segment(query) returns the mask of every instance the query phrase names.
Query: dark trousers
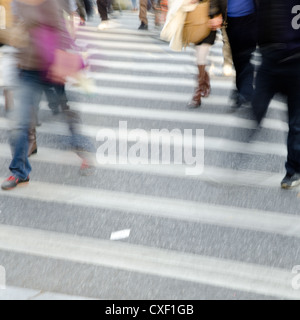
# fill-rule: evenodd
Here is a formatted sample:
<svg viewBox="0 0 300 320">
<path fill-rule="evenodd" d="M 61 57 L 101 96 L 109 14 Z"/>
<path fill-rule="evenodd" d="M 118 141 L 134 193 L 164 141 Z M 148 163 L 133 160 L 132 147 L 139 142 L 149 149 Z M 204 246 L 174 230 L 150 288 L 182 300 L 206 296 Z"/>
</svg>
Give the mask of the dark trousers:
<svg viewBox="0 0 300 320">
<path fill-rule="evenodd" d="M 48 84 L 47 82 L 44 86 L 44 91 L 47 98 L 49 104 L 49 108 L 54 112 L 59 110 L 59 106 L 61 106 L 62 110 L 66 110 L 68 101 L 65 90 L 65 86 L 64 85 Z"/>
<path fill-rule="evenodd" d="M 236 84 L 239 94 L 243 96 L 247 101 L 251 101 L 252 99 L 254 87 L 254 67 L 251 63 L 251 59 L 253 54 L 256 50 L 257 44 L 257 27 L 256 14 L 252 14 L 244 17 L 232 18 L 228 17 L 228 23 L 227 32 L 232 52 L 232 57 L 233 61 L 236 71 Z"/>
<path fill-rule="evenodd" d="M 102 21 L 107 21 L 108 19 L 108 12 L 109 8 L 111 5 L 112 1 L 110 0 L 97 0 L 98 11 L 100 15 Z"/>
<path fill-rule="evenodd" d="M 256 119 L 260 123 L 266 114 L 271 101 L 276 93 L 281 93 L 287 96 L 289 121 L 288 146 L 288 157 L 286 165 L 287 173 L 292 176 L 296 173 L 300 173 L 300 88 L 300 57 L 286 60 L 286 56 L 272 48 L 269 50 L 262 50 L 263 61 L 257 75 L 256 83 L 256 87 L 253 99 L 253 109 Z"/>
</svg>

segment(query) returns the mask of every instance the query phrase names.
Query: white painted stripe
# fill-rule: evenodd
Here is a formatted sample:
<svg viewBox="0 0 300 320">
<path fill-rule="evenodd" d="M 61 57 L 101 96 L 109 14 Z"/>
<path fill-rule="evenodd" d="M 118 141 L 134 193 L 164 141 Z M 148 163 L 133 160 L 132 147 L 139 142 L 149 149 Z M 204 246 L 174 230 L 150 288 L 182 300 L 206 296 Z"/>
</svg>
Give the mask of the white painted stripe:
<svg viewBox="0 0 300 320">
<path fill-rule="evenodd" d="M 123 28 L 119 28 L 107 29 L 103 31 L 102 30 L 101 33 L 110 34 L 121 34 L 135 36 L 142 36 L 142 34 L 145 38 L 148 37 L 156 36 L 156 33 L 150 31 L 146 32 L 142 32 L 137 30 L 138 26 L 137 24 L 137 28 L 135 29 Z M 90 31 L 90 34 L 98 34 L 100 31 L 98 31 L 97 26 L 89 26 L 87 25 L 82 28 L 78 28 L 78 32 Z M 137 17 L 136 17 L 137 19 L 139 18 Z M 138 20 L 137 23 L 138 24 Z"/>
<path fill-rule="evenodd" d="M 245 154 L 269 154 L 287 157 L 286 145 L 280 144 L 257 142 L 249 144 L 225 139 L 205 137 L 205 150 L 211 150 L 225 152 L 229 152 Z M 117 140 L 122 141 L 130 141 L 128 138 L 130 129 L 126 130 L 112 127 L 99 127 L 82 125 L 80 130 L 83 135 L 96 139 L 97 136 L 100 130 L 108 130 L 114 134 Z M 59 135 L 69 135 L 67 124 L 56 122 L 52 123 L 45 123 L 36 130 L 41 133 Z M 168 139 L 169 135 L 162 133 L 149 132 L 147 132 L 148 137 L 140 137 L 139 141 L 142 143 L 149 143 L 149 136 L 155 139 L 159 139 L 162 137 Z M 9 122 L 4 118 L 0 118 L 0 129 L 8 129 L 10 126 Z M 196 144 L 195 139 L 188 139 L 184 145 L 185 148 L 195 148 Z M 177 142 L 181 139 L 175 139 L 175 141 L 171 141 L 172 146 L 184 146 Z M 174 137 L 181 138 L 178 134 L 174 134 Z M 131 142 L 137 142 L 135 140 Z"/>
<path fill-rule="evenodd" d="M 88 72 L 86 77 L 96 80 L 109 81 L 127 83 L 145 84 L 158 85 L 172 86 L 183 87 L 190 87 L 194 88 L 196 83 L 196 79 L 192 79 L 171 77 L 166 77 L 146 76 L 148 77 L 137 75 L 106 73 L 92 72 Z M 223 80 L 211 80 L 211 85 L 213 89 L 216 88 L 226 89 L 229 90 L 234 88 L 234 83 L 230 80 L 225 79 Z"/>
<path fill-rule="evenodd" d="M 281 235 L 291 237 L 300 238 L 300 220 L 299 216 L 241 208 L 213 205 L 183 200 L 158 197 L 98 189 L 84 188 L 68 185 L 68 186 L 35 181 L 31 181 L 27 187 L 16 189 L 11 192 L 0 191 L 0 195 L 7 197 L 27 199 L 52 203 L 56 203 L 113 210 L 124 212 L 129 212 L 140 215 L 166 218 L 170 219 L 215 225 L 225 227 L 235 228 Z"/>
<path fill-rule="evenodd" d="M 84 114 L 90 114 L 114 117 L 124 117 L 140 119 L 146 119 L 184 123 L 205 124 L 229 127 L 235 127 L 249 129 L 253 128 L 255 123 L 253 121 L 244 119 L 238 118 L 233 115 L 227 114 L 219 115 L 221 114 L 198 113 L 181 111 L 171 110 L 140 108 L 125 106 L 106 105 L 75 102 L 71 102 L 72 107 L 71 108 Z M 287 132 L 287 123 L 276 120 L 266 118 L 262 125 L 265 129 L 273 129 Z M 41 110 L 49 110 L 47 103 L 41 102 Z M 281 107 L 280 103 L 273 102 L 271 106 L 273 108 Z M 215 104 L 220 103 L 222 99 L 218 100 L 213 99 L 211 100 L 207 100 L 207 102 L 211 101 Z"/>
<path fill-rule="evenodd" d="M 147 52 L 143 53 L 135 51 L 129 51 L 109 50 L 101 48 L 102 49 L 95 49 L 91 48 L 86 50 L 86 51 L 91 59 L 95 55 L 105 56 L 110 58 L 113 57 L 123 58 L 138 59 L 142 61 L 148 59 L 160 61 L 171 61 L 173 62 L 178 61 L 187 62 L 191 63 L 196 64 L 196 58 L 194 54 L 188 53 L 179 53 L 173 52 L 171 53 L 167 52 L 163 54 L 159 53 L 155 53 Z M 216 63 L 223 64 L 224 60 L 223 56 L 215 56 L 209 55 L 207 60 Z"/>
<path fill-rule="evenodd" d="M 141 246 L 93 239 L 45 231 L 0 225 L 0 248 L 9 251 L 67 261 L 142 273 L 147 275 L 151 275 L 186 281 L 253 293 L 282 298 L 295 299 L 300 299 L 300 291 L 293 290 L 291 284 L 293 274 L 286 270 L 220 259 Z"/>
<path fill-rule="evenodd" d="M 134 42 L 145 43 L 158 44 L 158 41 L 150 37 L 146 37 L 140 33 L 141 34 L 124 34 L 100 32 L 101 31 L 95 32 L 91 32 L 84 30 L 80 30 L 76 32 L 76 35 L 77 39 L 85 41 L 89 43 L 93 43 L 90 41 L 96 40 L 100 40 L 100 41 L 104 40 L 117 41 L 125 41 L 128 43 L 136 43 Z"/>
<path fill-rule="evenodd" d="M 182 165 L 176 165 L 172 164 L 168 165 L 155 165 L 151 164 L 145 165 L 131 165 L 130 159 L 121 159 L 123 164 L 124 163 L 128 162 L 128 165 L 115 164 L 115 159 L 109 159 L 106 165 L 97 165 L 99 169 L 102 169 L 115 171 L 115 170 L 127 172 L 139 173 L 167 177 L 193 180 L 197 181 L 212 182 L 215 184 L 234 186 L 241 186 L 261 188 L 263 187 L 270 188 L 274 188 L 278 189 L 284 174 L 260 171 L 253 171 L 235 170 L 209 166 L 205 166 L 204 171 L 201 175 L 187 175 L 187 170 L 195 167 L 192 166 Z M 71 152 L 39 147 L 38 155 L 31 158 L 30 161 L 35 162 L 41 162 L 59 165 L 67 165 L 80 166 L 80 160 Z M 10 148 L 6 145 L 0 144 L 0 158 L 11 159 L 11 155 Z"/>
<path fill-rule="evenodd" d="M 114 41 L 102 40 L 97 40 L 89 41 L 91 40 L 86 41 L 82 39 L 79 39 L 75 41 L 78 46 L 87 46 L 85 45 L 93 46 L 101 48 L 108 48 L 120 50 L 128 50 L 126 49 L 140 51 L 142 55 L 143 53 L 144 52 L 158 52 L 162 53 L 170 50 L 167 45 L 161 44 L 162 43 L 157 44 L 145 43 L 131 43 Z"/>
<path fill-rule="evenodd" d="M 188 53 L 178 53 L 174 52 L 170 53 L 168 52 L 162 53 L 143 52 L 142 55 L 140 51 L 133 51 L 125 50 L 127 51 L 113 50 L 105 49 L 103 48 L 99 49 L 87 48 L 86 51 L 91 58 L 94 55 L 106 56 L 111 57 L 127 58 L 136 59 L 150 59 L 163 61 L 165 60 L 170 61 L 176 62 L 174 61 L 196 62 L 196 58 L 194 54 Z"/>
<path fill-rule="evenodd" d="M 86 297 L 73 296 L 65 294 L 50 292 L 46 292 L 38 290 L 32 289 L 28 289 L 16 287 L 9 286 L 4 290 L 0 290 L 0 300 L 8 301 L 11 300 L 17 300 L 21 301 L 30 300 L 66 300 L 70 301 L 75 300 L 73 301 L 80 300 L 94 300 Z"/>
<path fill-rule="evenodd" d="M 139 71 L 155 73 L 170 73 L 181 74 L 179 73 L 186 74 L 195 73 L 196 65 L 184 64 L 159 63 L 155 62 L 152 63 L 143 61 L 113 61 L 97 59 L 89 59 L 89 65 L 103 68 L 108 69 L 127 70 L 134 71 Z"/>
<path fill-rule="evenodd" d="M 127 98 L 149 100 L 155 100 L 170 102 L 181 102 L 185 105 L 182 107 L 186 107 L 186 104 L 191 100 L 191 94 L 179 93 L 168 91 L 158 92 L 160 91 L 148 90 L 115 87 L 95 86 L 90 88 L 90 94 L 98 95 L 101 96 L 106 95 L 110 96 Z M 225 96 L 212 96 L 207 99 L 202 99 L 203 106 L 208 105 L 219 105 L 224 106 L 224 108 L 228 107 L 229 97 Z M 287 107 L 281 102 L 273 101 L 270 108 L 276 109 L 282 111 L 286 111 Z M 86 94 L 83 90 L 77 87 L 67 86 L 67 90 L 73 92 L 79 93 Z"/>
</svg>

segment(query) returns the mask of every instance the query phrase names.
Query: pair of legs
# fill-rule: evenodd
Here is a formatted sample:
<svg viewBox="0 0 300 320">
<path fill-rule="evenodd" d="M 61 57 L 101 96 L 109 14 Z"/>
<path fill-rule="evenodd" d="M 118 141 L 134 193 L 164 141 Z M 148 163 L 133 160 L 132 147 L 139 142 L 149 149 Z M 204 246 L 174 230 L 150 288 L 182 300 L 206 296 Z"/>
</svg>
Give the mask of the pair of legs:
<svg viewBox="0 0 300 320">
<path fill-rule="evenodd" d="M 148 30 L 148 19 L 147 14 L 148 10 L 149 0 L 139 0 L 140 8 L 139 14 L 139 18 L 141 22 L 141 24 L 139 28 L 139 30 Z M 153 7 L 153 0 L 151 0 L 151 3 Z"/>
<path fill-rule="evenodd" d="M 270 49 L 262 50 L 263 57 L 263 61 L 257 75 L 256 83 L 256 87 L 252 103 L 254 114 L 258 123 L 262 121 L 267 112 L 270 102 L 276 93 L 282 93 L 287 97 L 289 121 L 289 129 L 287 147 L 288 145 L 288 158 L 286 164 L 287 175 L 282 183 L 282 187 L 288 189 L 300 185 L 300 89 L 300 59 L 294 58 L 296 59 L 285 60 L 285 55 L 271 48 Z"/>
<path fill-rule="evenodd" d="M 197 85 L 195 90 L 194 95 L 191 101 L 188 105 L 189 108 L 197 108 L 201 106 L 203 96 L 205 98 L 209 96 L 211 91 L 210 78 L 208 73 L 206 70 L 207 60 L 211 46 L 214 44 L 216 37 L 216 32 L 212 32 L 203 42 L 196 45 L 196 53 L 198 73 L 197 81 Z"/>
<path fill-rule="evenodd" d="M 236 72 L 236 83 L 237 93 L 235 99 L 236 101 L 235 108 L 241 107 L 244 103 L 251 102 L 254 90 L 254 75 L 255 69 L 251 61 L 253 53 L 256 51 L 257 45 L 257 22 L 256 13 L 242 17 L 234 18 L 228 17 L 227 33 L 232 53 L 232 57 Z"/>
<path fill-rule="evenodd" d="M 118 24 L 109 19 L 109 16 L 110 10 L 112 6 L 112 0 L 97 0 L 97 4 L 98 10 L 101 20 L 101 22 L 99 26 L 98 25 L 98 30 L 104 30 L 109 28 L 113 28 L 118 26 Z"/>
<path fill-rule="evenodd" d="M 85 23 L 87 19 L 87 15 L 85 5 L 83 0 L 76 0 L 76 2 L 78 10 L 79 15 L 81 20 L 80 25 L 85 25 Z"/>
<path fill-rule="evenodd" d="M 6 180 L 2 185 L 2 190 L 9 190 L 14 188 L 21 183 L 28 182 L 30 173 L 32 169 L 28 157 L 28 153 L 30 145 L 28 134 L 34 123 L 37 111 L 46 84 L 42 73 L 38 71 L 33 71 L 21 70 L 20 75 L 20 84 L 17 93 L 16 106 L 13 112 L 13 117 L 15 124 L 11 134 L 11 141 L 10 141 L 13 158 L 9 168 L 11 172 L 11 177 Z M 78 155 L 83 159 L 85 167 L 82 169 L 90 169 L 93 165 L 92 157 L 90 155 L 95 151 L 93 146 L 88 139 L 84 137 L 79 133 L 78 126 L 80 119 L 76 113 L 69 110 L 64 111 L 69 128 L 72 135 L 72 146 Z"/>
<path fill-rule="evenodd" d="M 133 11 L 137 11 L 138 10 L 137 1 L 138 0 L 132 0 L 132 7 Z"/>
<path fill-rule="evenodd" d="M 109 20 L 108 15 L 109 8 L 111 5 L 111 0 L 97 0 L 97 3 L 98 11 L 102 21 L 107 21 Z"/>
<path fill-rule="evenodd" d="M 68 104 L 67 106 L 68 101 L 65 90 L 65 86 L 64 85 L 54 84 L 53 85 L 49 84 L 45 84 L 44 87 L 44 91 L 48 101 L 49 105 L 49 107 L 54 115 L 58 114 L 60 112 L 59 107 L 60 109 L 60 106 L 62 111 L 67 110 L 69 109 Z"/>
</svg>

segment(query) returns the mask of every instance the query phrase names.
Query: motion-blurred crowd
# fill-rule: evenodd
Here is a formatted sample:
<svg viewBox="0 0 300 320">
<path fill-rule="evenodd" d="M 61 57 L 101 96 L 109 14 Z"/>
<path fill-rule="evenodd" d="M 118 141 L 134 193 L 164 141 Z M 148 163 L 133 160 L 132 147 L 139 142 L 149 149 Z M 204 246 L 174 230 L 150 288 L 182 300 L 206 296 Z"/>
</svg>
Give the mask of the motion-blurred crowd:
<svg viewBox="0 0 300 320">
<path fill-rule="evenodd" d="M 208 1 L 209 9 L 208 14 L 209 35 L 195 44 L 197 59 L 198 75 L 196 89 L 188 108 L 199 108 L 203 99 L 211 94 L 210 78 L 206 69 L 209 50 L 215 42 L 218 30 L 223 34 L 224 43 L 225 73 L 230 74 L 233 66 L 236 72 L 236 89 L 232 94 L 232 111 L 251 107 L 258 129 L 266 114 L 270 103 L 276 93 L 281 93 L 287 97 L 289 120 L 287 174 L 282 183 L 283 188 L 289 189 L 300 185 L 300 9 L 299 0 L 162 0 L 157 1 L 141 0 L 132 0 L 132 11 L 140 10 L 139 18 L 141 23 L 139 30 L 148 30 L 149 26 L 147 15 L 150 10 L 157 9 L 164 14 L 165 24 L 161 34 L 162 39 L 168 41 L 174 50 L 182 50 L 184 46 L 182 35 L 185 26 L 187 14 Z M 78 16 L 82 27 L 98 10 L 101 20 L 97 30 L 101 31 L 118 26 L 110 17 L 113 5 L 112 0 L 0 0 L 0 5 L 5 8 L 5 15 L 0 14 L 0 41 L 3 45 L 1 62 L 3 67 L 2 77 L 6 109 L 13 121 L 11 129 L 11 145 L 13 158 L 10 167 L 11 175 L 2 185 L 2 189 L 9 190 L 22 183 L 28 182 L 31 169 L 28 157 L 37 152 L 35 127 L 38 125 L 37 114 L 42 94 L 45 93 L 51 109 L 54 114 L 62 112 L 72 134 L 72 146 L 82 159 L 82 173 L 93 172 L 93 144 L 80 134 L 79 128 L 80 118 L 76 113 L 70 110 L 65 89 L 66 81 L 70 78 L 76 78 L 80 71 L 85 68 L 85 62 L 79 52 L 74 40 L 74 17 Z M 257 71 L 251 61 L 254 52 L 259 49 L 263 61 Z M 122 10 L 120 1 L 116 0 L 117 7 Z"/>
</svg>

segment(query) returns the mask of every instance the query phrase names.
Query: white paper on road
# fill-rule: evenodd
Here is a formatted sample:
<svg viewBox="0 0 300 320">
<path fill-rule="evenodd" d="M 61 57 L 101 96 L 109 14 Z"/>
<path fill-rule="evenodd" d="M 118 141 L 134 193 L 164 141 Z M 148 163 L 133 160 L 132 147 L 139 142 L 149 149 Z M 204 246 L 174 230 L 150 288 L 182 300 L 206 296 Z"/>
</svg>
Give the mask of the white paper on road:
<svg viewBox="0 0 300 320">
<path fill-rule="evenodd" d="M 111 236 L 110 240 L 115 241 L 124 239 L 129 238 L 131 231 L 130 229 L 125 229 L 127 230 L 123 230 L 115 232 L 112 233 Z"/>
</svg>

